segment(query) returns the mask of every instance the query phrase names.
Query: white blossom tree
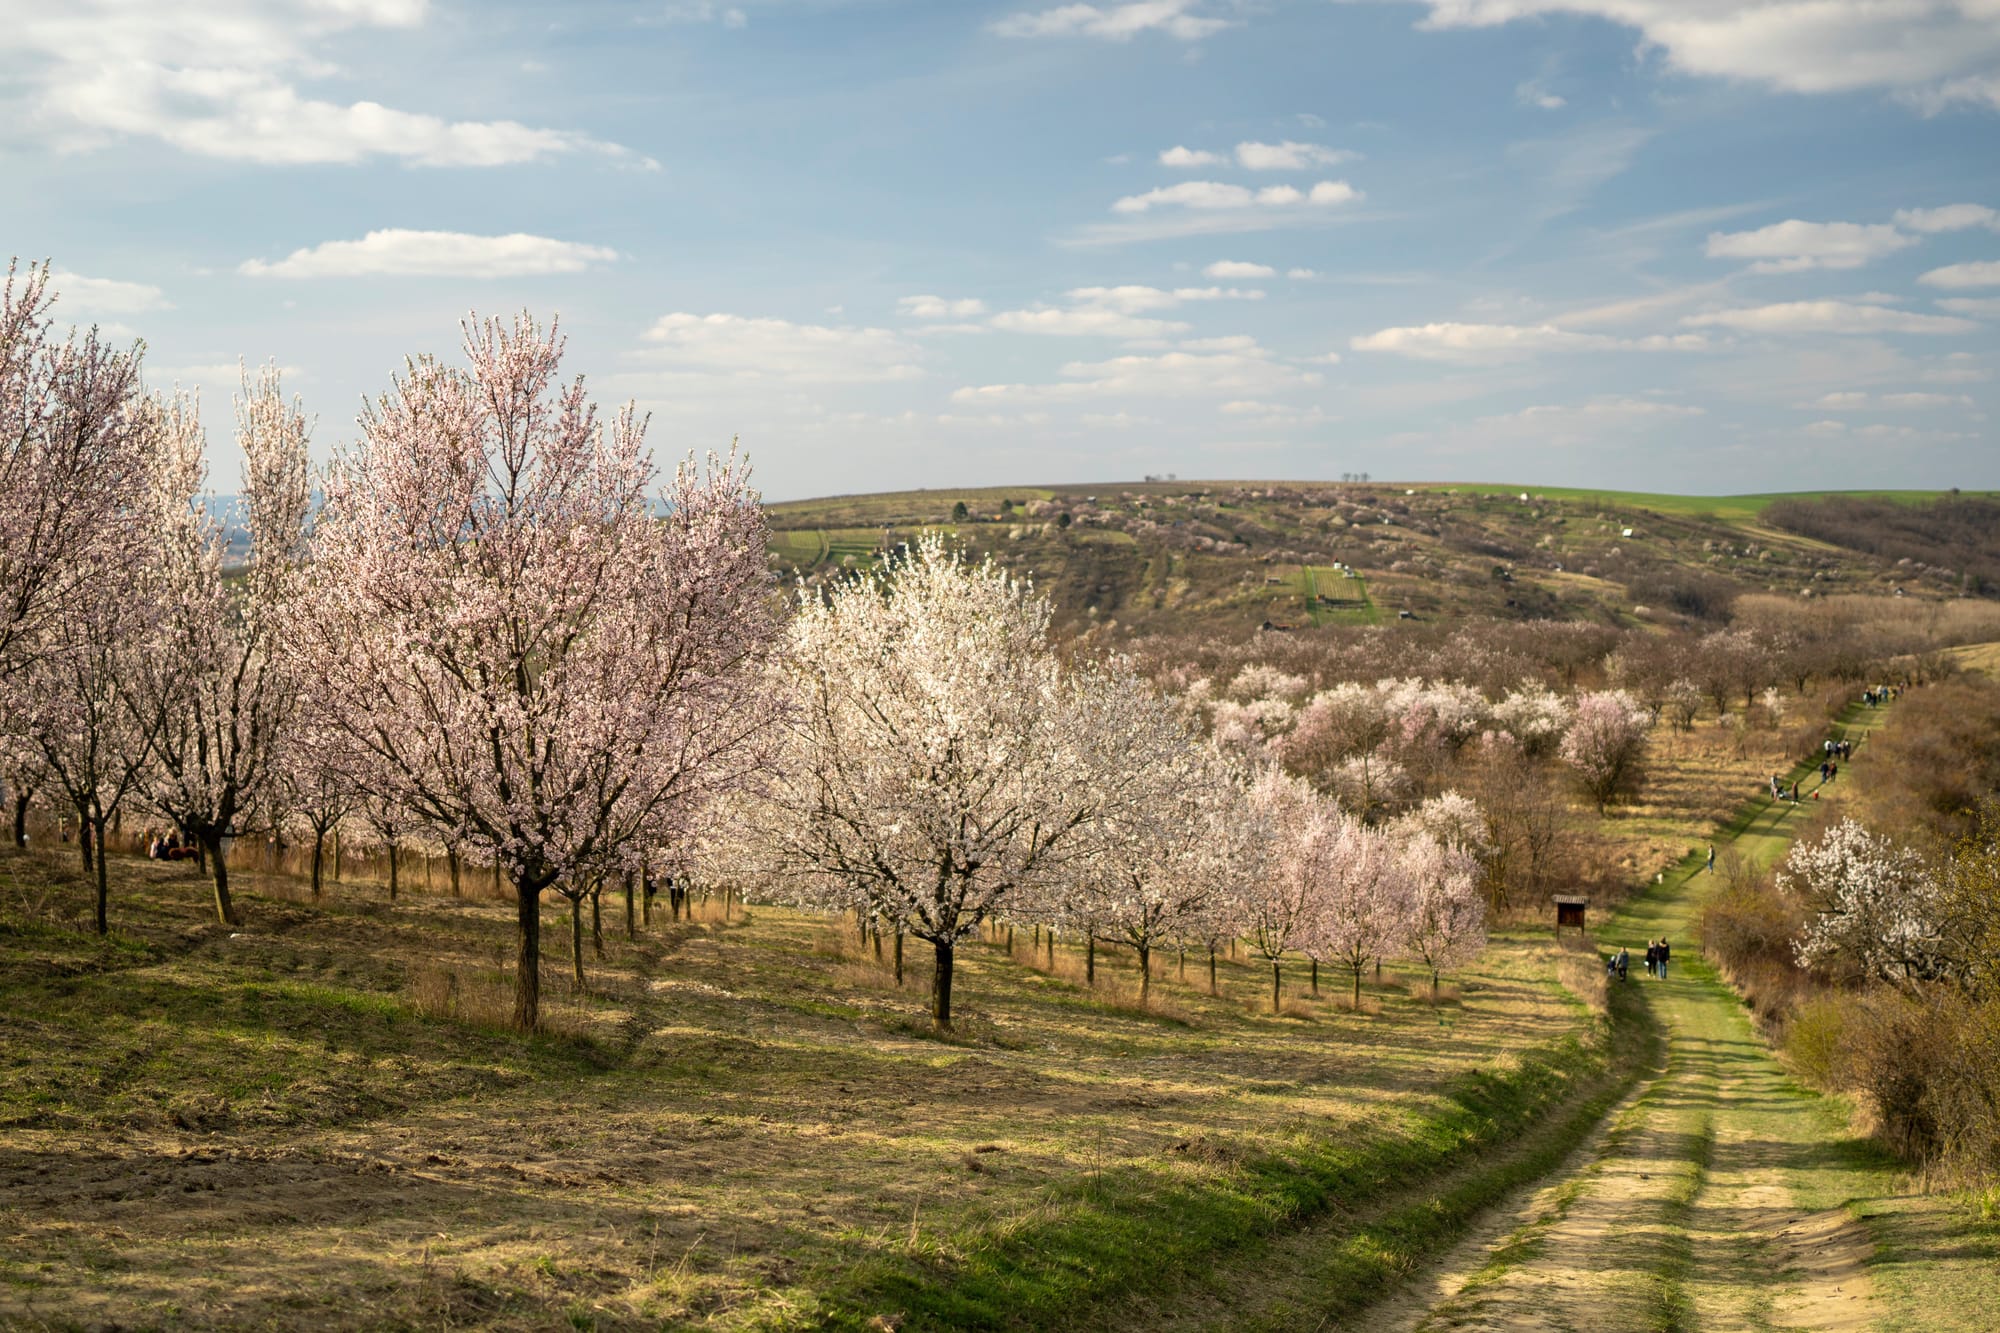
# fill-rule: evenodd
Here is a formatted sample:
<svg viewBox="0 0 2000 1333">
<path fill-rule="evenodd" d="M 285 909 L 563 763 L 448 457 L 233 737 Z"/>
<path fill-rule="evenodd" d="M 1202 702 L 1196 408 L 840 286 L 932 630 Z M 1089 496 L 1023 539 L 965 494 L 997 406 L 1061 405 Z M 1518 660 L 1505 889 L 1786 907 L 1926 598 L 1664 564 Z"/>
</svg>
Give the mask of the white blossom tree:
<svg viewBox="0 0 2000 1333">
<path fill-rule="evenodd" d="M 1316 957 L 1332 961 L 1351 974 L 1353 1004 L 1358 1013 L 1363 972 L 1382 961 L 1397 955 L 1404 945 L 1410 899 L 1403 866 L 1388 835 L 1343 814 L 1327 832 L 1320 879 L 1302 933 L 1304 946 Z"/>
<path fill-rule="evenodd" d="M 515 889 L 517 926 L 516 1026 L 532 1031 L 539 1021 L 540 895 L 551 886 L 578 895 L 604 874 L 641 871 L 659 849 L 686 842 L 701 811 L 764 765 L 770 717 L 760 667 L 772 636 L 763 511 L 736 460 L 681 465 L 664 493 L 666 518 L 656 518 L 648 492 L 657 474 L 643 447 L 645 423 L 631 406 L 603 424 L 579 380 L 559 382 L 562 340 L 523 315 L 512 323 L 468 321 L 465 371 L 420 358 L 363 417 L 361 442 L 335 461 L 314 535 L 312 583 L 292 624 L 309 682 L 307 715 L 363 758 L 365 778 L 441 841 L 493 864 Z"/>
<path fill-rule="evenodd" d="M 1240 896 L 1241 921 L 1252 952 L 1269 964 L 1272 978 L 1272 1013 L 1279 1013 L 1282 1003 L 1282 959 L 1309 943 L 1324 885 L 1331 878 L 1344 816 L 1303 781 L 1272 768 L 1261 775 L 1252 790 L 1247 817 L 1267 850 L 1264 856 L 1244 867 L 1248 874 Z"/>
<path fill-rule="evenodd" d="M 1486 904 L 1477 889 L 1477 861 L 1466 848 L 1426 834 L 1402 842 L 1398 849 L 1400 876 L 1405 889 L 1403 945 L 1406 952 L 1431 971 L 1433 999 L 1438 993 L 1441 971 L 1459 968 L 1479 955 L 1486 947 Z"/>
<path fill-rule="evenodd" d="M 1845 818 L 1818 838 L 1793 844 L 1776 878 L 1780 889 L 1800 899 L 1810 914 L 1794 947 L 1799 965 L 1809 969 L 1850 968 L 1877 979 L 1906 985 L 1939 977 L 1950 967 L 1942 931 L 1945 891 L 1918 851 L 1871 832 L 1851 818 Z"/>
<path fill-rule="evenodd" d="M 918 541 L 901 567 L 876 571 L 803 601 L 775 667 L 788 708 L 780 760 L 746 816 L 756 825 L 750 842 L 782 894 L 794 902 L 835 910 L 862 909 L 934 947 L 932 1015 L 939 1027 L 950 1027 L 956 945 L 1039 886 L 1063 881 L 1083 848 L 1080 833 L 1113 794 L 1094 789 L 1083 757 L 1095 734 L 1079 722 L 1077 695 L 1048 645 L 1049 602 L 989 562 L 974 565 L 931 535 Z"/>
</svg>

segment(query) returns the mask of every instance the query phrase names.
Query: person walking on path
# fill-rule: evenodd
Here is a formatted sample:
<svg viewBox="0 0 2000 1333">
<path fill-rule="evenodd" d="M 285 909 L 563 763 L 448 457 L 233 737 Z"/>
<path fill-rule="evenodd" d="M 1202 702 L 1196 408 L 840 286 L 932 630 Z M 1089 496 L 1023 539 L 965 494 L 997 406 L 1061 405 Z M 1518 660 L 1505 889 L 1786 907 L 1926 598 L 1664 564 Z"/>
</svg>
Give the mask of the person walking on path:
<svg viewBox="0 0 2000 1333">
<path fill-rule="evenodd" d="M 1714 846 L 1710 844 L 1707 851 L 1705 870 L 1709 873 L 1713 873 L 1715 867 L 1716 853 Z"/>
<path fill-rule="evenodd" d="M 1662 937 L 1657 947 L 1656 975 L 1660 979 L 1665 979 L 1667 974 L 1670 955 L 1670 947 L 1667 939 Z"/>
</svg>

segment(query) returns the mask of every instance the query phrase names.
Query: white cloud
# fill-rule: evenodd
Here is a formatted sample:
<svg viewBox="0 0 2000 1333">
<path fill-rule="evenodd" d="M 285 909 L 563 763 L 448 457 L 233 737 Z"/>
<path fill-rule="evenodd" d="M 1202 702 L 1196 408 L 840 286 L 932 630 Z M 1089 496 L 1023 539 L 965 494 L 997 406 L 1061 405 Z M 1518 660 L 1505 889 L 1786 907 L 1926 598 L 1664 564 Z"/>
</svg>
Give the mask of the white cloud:
<svg viewBox="0 0 2000 1333">
<path fill-rule="evenodd" d="M 130 314 L 172 308 L 162 289 L 153 285 L 127 281 L 89 277 L 65 271 L 52 271 L 48 286 L 57 294 L 60 308 L 107 314 Z"/>
<path fill-rule="evenodd" d="M 1158 160 L 1161 165 L 1177 168 L 1194 168 L 1223 165 L 1227 160 L 1224 155 L 1205 150 L 1196 150 L 1178 145 L 1159 153 Z"/>
<path fill-rule="evenodd" d="M 1757 260 L 1751 267 L 1754 272 L 1777 273 L 1817 269 L 1852 269 L 1917 243 L 1889 224 L 1815 223 L 1792 219 L 1751 231 L 1732 233 L 1713 232 L 1707 237 L 1706 254 L 1711 258 Z"/>
<path fill-rule="evenodd" d="M 995 315 L 990 322 L 992 327 L 1010 332 L 1066 336 L 1101 336 L 1119 338 L 1152 338 L 1186 331 L 1190 326 L 1184 322 L 1141 317 L 1103 306 L 1085 306 L 1076 308 L 1005 311 Z"/>
<path fill-rule="evenodd" d="M 1121 198 L 1114 203 L 1113 211 L 1124 214 L 1141 214 L 1157 207 L 1173 206 L 1205 211 L 1232 211 L 1292 208 L 1306 203 L 1315 207 L 1331 207 L 1361 198 L 1361 194 L 1345 181 L 1322 181 L 1303 192 L 1290 185 L 1270 186 L 1255 190 L 1237 184 L 1208 181 L 1188 181 Z"/>
<path fill-rule="evenodd" d="M 1896 224 L 1909 230 L 1928 234 L 1957 231 L 1978 227 L 2000 230 L 2000 213 L 1985 205 L 1961 203 L 1930 209 L 1898 210 L 1894 215 Z"/>
<path fill-rule="evenodd" d="M 1236 352 L 1255 353 L 1260 351 L 1255 338 L 1249 335 L 1227 335 L 1207 338 L 1184 340 L 1178 344 L 1179 350 L 1195 352 Z"/>
<path fill-rule="evenodd" d="M 1288 278 L 1298 280 L 1315 278 L 1319 276 L 1316 270 L 1304 267 L 1295 267 L 1287 270 L 1286 274 Z"/>
<path fill-rule="evenodd" d="M 605 247 L 517 233 L 499 236 L 482 236 L 453 232 L 387 229 L 370 232 L 356 241 L 331 241 L 297 250 L 280 261 L 246 260 L 237 271 L 253 277 L 312 278 L 399 275 L 489 278 L 574 273 L 618 258 L 617 252 Z"/>
<path fill-rule="evenodd" d="M 1112 287 L 1097 286 L 1073 289 L 1066 294 L 1071 300 L 1081 303 L 1107 307 L 1129 313 L 1175 308 L 1190 301 L 1241 300 L 1260 300 L 1265 294 L 1258 289 L 1226 288 L 1219 287 L 1163 289 L 1142 285 L 1121 285 Z"/>
<path fill-rule="evenodd" d="M 1938 300 L 1937 306 L 1955 314 L 1976 318 L 2000 318 L 2000 296 L 1971 298 L 1946 298 Z"/>
<path fill-rule="evenodd" d="M 986 310 L 985 302 L 976 298 L 949 299 L 927 293 L 899 298 L 898 304 L 903 314 L 913 318 L 928 320 L 963 319 L 984 314 Z"/>
<path fill-rule="evenodd" d="M 1218 279 L 1260 279 L 1274 277 L 1277 271 L 1270 266 L 1248 261 L 1220 260 L 1208 265 L 1203 271 L 1205 276 Z"/>
<path fill-rule="evenodd" d="M 1556 110 L 1564 108 L 1567 104 L 1565 98 L 1551 92 L 1537 80 L 1529 80 L 1518 85 L 1515 91 L 1516 101 L 1523 105 L 1536 107 L 1545 110 Z"/>
<path fill-rule="evenodd" d="M 1237 144 L 1234 151 L 1238 165 L 1247 170 L 1258 171 L 1282 170 L 1287 171 L 1302 171 L 1317 166 L 1335 165 L 1356 159 L 1359 155 L 1351 151 L 1333 149 L 1322 145 L 1287 140 L 1276 144 L 1248 141 Z"/>
<path fill-rule="evenodd" d="M 648 347 L 641 357 L 679 375 L 718 376 L 745 382 L 773 381 L 806 384 L 875 383 L 920 378 L 917 349 L 893 331 L 877 328 L 802 324 L 776 318 L 756 318 L 723 313 L 706 315 L 678 312 L 663 316 L 642 335 Z"/>
<path fill-rule="evenodd" d="M 1159 32 L 1183 41 L 1197 41 L 1234 25 L 1234 21 L 1200 14 L 1196 0 L 1135 0 L 1131 3 L 1102 6 L 1078 3 L 1035 12 L 1016 13 L 990 24 L 990 32 L 1007 37 L 1085 36 L 1124 42 L 1145 32 Z"/>
<path fill-rule="evenodd" d="M 352 30 L 410 31 L 427 16 L 425 0 L 205 0 L 201 3 L 141 5 L 119 0 L 66 0 L 63 4 L 17 8 L 0 27 L 0 55 L 19 55 L 34 112 L 66 147 L 87 147 L 115 138 L 156 139 L 195 155 L 273 164 L 348 163 L 383 157 L 423 166 L 495 166 L 585 151 L 650 166 L 627 150 L 581 133 L 536 127 L 510 120 L 464 121 L 392 107 L 371 100 L 331 101 L 301 91 L 301 84 L 346 74 L 321 54 L 327 40 Z"/>
<path fill-rule="evenodd" d="M 1919 376 L 1923 382 L 1936 384 L 1960 384 L 1983 383 L 1993 379 L 1993 371 L 1977 364 L 1977 358 L 1970 353 L 1951 353 L 1942 359 L 1943 364 L 1924 371 Z M 2000 316 L 2000 300 L 1996 300 L 1994 314 Z"/>
<path fill-rule="evenodd" d="M 1923 410 L 1957 406 L 1968 407 L 1973 403 L 1969 396 L 1921 392 L 1904 392 L 1875 395 L 1859 391 L 1828 392 L 1816 400 L 1795 405 L 1802 410 L 1816 411 Z"/>
<path fill-rule="evenodd" d="M 1172 350 L 1158 355 L 1130 355 L 1099 362 L 1072 362 L 1061 368 L 1062 382 L 1043 384 L 998 384 L 962 387 L 951 395 L 956 402 L 972 404 L 1110 397 L 1215 397 L 1236 398 L 1270 394 L 1319 383 L 1320 376 L 1277 362 L 1261 351 L 1206 354 Z"/>
<path fill-rule="evenodd" d="M 1594 16 L 1639 30 L 1647 47 L 1664 52 L 1668 65 L 1683 73 L 1740 80 L 1793 92 L 1818 93 L 1879 89 L 1902 93 L 1930 108 L 1958 101 L 2000 106 L 2000 14 L 1990 0 L 1722 0 L 1414 0 L 1429 9 L 1423 28 L 1482 27 L 1558 14 Z"/>
<path fill-rule="evenodd" d="M 1918 281 L 1926 285 L 1950 289 L 1962 289 L 1995 286 L 2000 286 L 2000 261 L 1980 261 L 1948 265 L 1922 274 Z"/>
<path fill-rule="evenodd" d="M 747 25 L 748 17 L 744 10 L 737 7 L 715 3 L 711 0 L 678 0 L 667 5 L 661 17 L 668 23 L 717 23 L 728 29 L 742 29 Z"/>
<path fill-rule="evenodd" d="M 1519 360 L 1550 352 L 1606 350 L 1698 350 L 1707 344 L 1696 335 L 1654 336 L 1630 340 L 1576 332 L 1548 324 L 1529 325 L 1441 322 L 1418 326 L 1393 327 L 1351 339 L 1353 350 L 1391 353 L 1415 359 L 1448 362 L 1481 363 Z"/>
<path fill-rule="evenodd" d="M 1831 300 L 1782 303 L 1686 316 L 1681 323 L 1691 327 L 1713 326 L 1751 333 L 1860 334 L 1953 334 L 1973 331 L 1979 326 L 1961 318 L 1914 313 L 1879 306 Z"/>
<path fill-rule="evenodd" d="M 1515 421 L 1526 424 L 1623 420 L 1682 419 L 1705 416 L 1705 410 L 1696 406 L 1666 402 L 1654 399 L 1612 395 L 1595 398 L 1580 404 L 1532 405 L 1515 413 L 1484 419 L 1490 422 Z"/>
</svg>

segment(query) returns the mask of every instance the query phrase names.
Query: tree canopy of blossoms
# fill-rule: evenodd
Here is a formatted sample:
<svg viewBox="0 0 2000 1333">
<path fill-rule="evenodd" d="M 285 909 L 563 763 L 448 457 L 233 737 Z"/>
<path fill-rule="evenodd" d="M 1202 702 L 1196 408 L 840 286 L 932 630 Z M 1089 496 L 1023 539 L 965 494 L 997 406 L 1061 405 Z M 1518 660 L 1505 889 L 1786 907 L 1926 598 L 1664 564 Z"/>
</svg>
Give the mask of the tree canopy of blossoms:
<svg viewBox="0 0 2000 1333">
<path fill-rule="evenodd" d="M 1645 751 L 1649 721 L 1648 714 L 1632 696 L 1623 690 L 1584 693 L 1577 701 L 1574 715 L 1560 743 L 1559 756 L 1576 774 L 1581 787 L 1602 814 L 1612 801 L 1637 784 Z"/>
<path fill-rule="evenodd" d="M 511 322 L 467 322 L 464 371 L 419 358 L 363 417 L 361 442 L 336 458 L 313 539 L 311 581 L 294 622 L 310 724 L 340 735 L 361 783 L 421 823 L 440 841 L 494 863 L 516 890 L 518 963 L 514 1024 L 531 1031 L 539 1020 L 540 895 L 552 887 L 576 899 L 601 875 L 636 870 L 688 838 L 698 813 L 765 763 L 770 723 L 761 667 L 772 637 L 764 514 L 736 459 L 679 466 L 665 492 L 666 518 L 656 518 L 648 494 L 657 474 L 643 447 L 645 423 L 629 405 L 606 426 L 578 380 L 560 382 L 561 338 L 524 315 Z"/>
<path fill-rule="evenodd" d="M 1070 860 L 1084 851 L 1082 829 L 1115 794 L 1096 788 L 1084 749 L 1098 737 L 1079 717 L 1079 696 L 1049 646 L 1049 602 L 990 562 L 972 564 L 934 535 L 918 540 L 906 561 L 804 599 L 774 667 L 788 708 L 779 762 L 745 816 L 755 827 L 749 839 L 781 893 L 795 903 L 837 909 L 856 908 L 932 944 L 935 957 L 931 1014 L 939 1027 L 950 1027 L 955 947 L 1003 908 L 1067 876 Z"/>
<path fill-rule="evenodd" d="M 1799 898 L 1811 913 L 1794 945 L 1799 965 L 1809 969 L 1852 969 L 1877 979 L 1904 985 L 1941 976 L 1950 967 L 1941 932 L 1945 893 L 1917 851 L 1871 832 L 1851 818 L 1845 818 L 1818 838 L 1793 844 L 1776 878 L 1780 889 Z"/>
<path fill-rule="evenodd" d="M 144 490 L 147 457 L 137 351 L 113 350 L 94 329 L 59 340 L 53 337 L 48 266 L 21 271 L 11 262 L 0 298 L 0 679 L 33 658 L 53 615 L 104 573 L 104 549 L 126 541 L 121 518 L 134 496 Z"/>
<path fill-rule="evenodd" d="M 1462 966 L 1483 952 L 1486 945 L 1486 905 L 1477 888 L 1478 865 L 1469 849 L 1425 834 L 1401 843 L 1397 850 L 1401 883 L 1404 891 L 1403 951 L 1431 971 L 1433 997 L 1437 994 L 1441 972 Z"/>
<path fill-rule="evenodd" d="M 253 380 L 247 375 L 236 405 L 238 443 L 246 458 L 241 496 L 250 542 L 250 565 L 239 579 L 224 576 L 225 534 L 201 498 L 204 438 L 194 405 L 182 399 L 159 408 L 153 509 L 157 532 L 154 561 L 160 592 L 159 623 L 136 687 L 154 731 L 154 759 L 145 799 L 201 844 L 208 862 L 219 921 L 239 924 L 228 885 L 227 848 L 241 821 L 271 789 L 282 740 L 293 722 L 294 665 L 278 635 L 299 575 L 311 495 L 306 421 L 296 405 L 285 401 L 276 367 L 267 367 Z"/>
<path fill-rule="evenodd" d="M 1335 806 L 1305 783 L 1274 768 L 1262 773 L 1252 789 L 1247 816 L 1269 850 L 1262 864 L 1246 867 L 1251 876 L 1242 887 L 1239 909 L 1241 924 L 1251 949 L 1271 966 L 1273 1014 L 1279 1012 L 1282 1000 L 1282 963 L 1286 954 L 1306 948 L 1312 942 L 1316 918 L 1327 884 L 1335 872 L 1333 864 L 1345 818 Z"/>
<path fill-rule="evenodd" d="M 1402 947 L 1409 907 L 1407 886 L 1393 841 L 1383 832 L 1342 813 L 1320 834 L 1320 850 L 1307 860 L 1318 880 L 1301 934 L 1300 948 L 1313 958 L 1337 964 L 1351 975 L 1353 1006 L 1359 1011 L 1362 974 L 1371 966 L 1398 953 Z"/>
<path fill-rule="evenodd" d="M 1084 831 L 1073 882 L 1060 885 L 1052 919 L 1128 943 L 1138 956 L 1142 1005 L 1150 995 L 1152 953 L 1165 942 L 1204 943 L 1216 935 L 1229 911 L 1236 867 L 1233 829 L 1240 821 L 1243 792 L 1233 770 L 1215 749 L 1191 731 L 1181 710 L 1127 671 L 1102 671 L 1086 675 L 1078 725 L 1092 734 L 1083 748 L 1093 790 L 1108 796 Z"/>
</svg>

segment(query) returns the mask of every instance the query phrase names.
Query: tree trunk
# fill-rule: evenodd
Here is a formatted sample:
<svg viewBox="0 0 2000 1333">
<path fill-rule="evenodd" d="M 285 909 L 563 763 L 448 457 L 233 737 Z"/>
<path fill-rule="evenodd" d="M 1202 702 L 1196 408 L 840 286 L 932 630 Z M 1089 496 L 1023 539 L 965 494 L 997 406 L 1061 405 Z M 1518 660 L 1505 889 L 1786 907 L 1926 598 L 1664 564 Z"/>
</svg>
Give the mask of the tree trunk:
<svg viewBox="0 0 2000 1333">
<path fill-rule="evenodd" d="M 1272 1011 L 1274 1015 L 1280 1012 L 1281 981 L 1280 976 L 1280 965 L 1277 959 L 1272 959 Z"/>
<path fill-rule="evenodd" d="M 208 859 L 213 884 L 215 905 L 220 923 L 233 928 L 240 925 L 240 920 L 235 911 L 229 892 L 226 859 L 222 850 L 220 835 L 205 830 L 196 840 Z"/>
<path fill-rule="evenodd" d="M 95 819 L 96 840 L 98 852 L 96 862 L 96 931 L 101 937 L 108 935 L 107 905 L 108 901 L 108 871 L 103 850 L 105 843 L 105 820 L 100 812 Z"/>
<path fill-rule="evenodd" d="M 1439 993 L 1439 972 L 1434 969 L 1433 973 L 1432 998 L 1435 1003 Z"/>
<path fill-rule="evenodd" d="M 1319 961 L 1315 958 L 1310 961 L 1311 975 L 1311 992 L 1315 999 L 1319 997 L 1318 973 Z"/>
<path fill-rule="evenodd" d="M 1212 944 L 1208 950 L 1208 965 L 1210 992 L 1212 996 L 1218 994 L 1216 967 L 1217 967 L 1216 952 Z"/>
<path fill-rule="evenodd" d="M 1094 987 L 1095 959 L 1095 936 L 1093 931 L 1087 937 L 1086 972 L 1087 985 Z"/>
<path fill-rule="evenodd" d="M 316 830 L 312 854 L 310 880 L 312 897 L 316 902 L 321 898 L 322 892 L 325 840 L 324 832 Z"/>
<path fill-rule="evenodd" d="M 581 932 L 581 918 L 582 900 L 581 895 L 569 895 L 572 909 L 571 922 L 573 977 L 576 986 L 580 993 L 585 985 Z"/>
<path fill-rule="evenodd" d="M 896 932 L 894 938 L 893 956 L 896 982 L 899 988 L 904 984 L 904 932 L 899 928 Z"/>
<path fill-rule="evenodd" d="M 82 867 L 86 875 L 93 872 L 95 863 L 93 859 L 91 825 L 87 810 L 83 807 L 78 807 L 79 818 L 78 841 Z"/>
<path fill-rule="evenodd" d="M 457 898 L 461 896 L 461 883 L 462 863 L 460 855 L 456 848 L 447 848 L 447 863 L 452 897 Z"/>
<path fill-rule="evenodd" d="M 625 924 L 628 940 L 636 939 L 635 917 L 635 888 L 634 875 L 628 869 L 623 878 Z"/>
<path fill-rule="evenodd" d="M 1141 1007 L 1145 1007 L 1149 1001 L 1150 987 L 1150 944 L 1143 943 L 1136 946 L 1142 979 L 1141 990 Z"/>
<path fill-rule="evenodd" d="M 517 882 L 517 982 L 513 1021 L 515 1029 L 526 1034 L 534 1032 L 538 1025 L 539 992 L 540 889 L 529 887 L 525 882 Z"/>
<path fill-rule="evenodd" d="M 1352 993 L 1353 1007 L 1356 1013 L 1360 1013 L 1361 991 L 1361 967 L 1352 968 L 1353 978 L 1353 988 Z"/>
<path fill-rule="evenodd" d="M 595 956 L 602 960 L 604 953 L 601 919 L 601 881 L 594 883 L 590 892 L 592 912 L 592 940 Z"/>
<path fill-rule="evenodd" d="M 388 887 L 389 897 L 392 902 L 397 901 L 399 884 L 399 849 L 397 844 L 392 840 L 388 845 Z"/>
<path fill-rule="evenodd" d="M 878 921 L 872 928 L 873 951 L 875 959 L 879 966 L 884 957 L 882 935 Z"/>
<path fill-rule="evenodd" d="M 339 883 L 342 878 L 343 848 L 343 841 L 337 829 L 332 834 L 333 851 L 332 878 L 335 883 Z"/>
<path fill-rule="evenodd" d="M 933 991 L 933 1015 L 936 1025 L 941 1029 L 949 1030 L 951 1026 L 951 991 L 954 956 L 954 945 L 949 939 L 934 940 L 935 965 Z"/>
<path fill-rule="evenodd" d="M 1181 947 L 1178 951 L 1178 976 L 1181 981 L 1185 982 L 1185 974 L 1186 952 L 1185 948 Z"/>
<path fill-rule="evenodd" d="M 14 843 L 17 849 L 25 849 L 27 845 L 26 819 L 32 798 L 31 794 L 16 792 L 14 799 L 13 830 Z"/>
</svg>

